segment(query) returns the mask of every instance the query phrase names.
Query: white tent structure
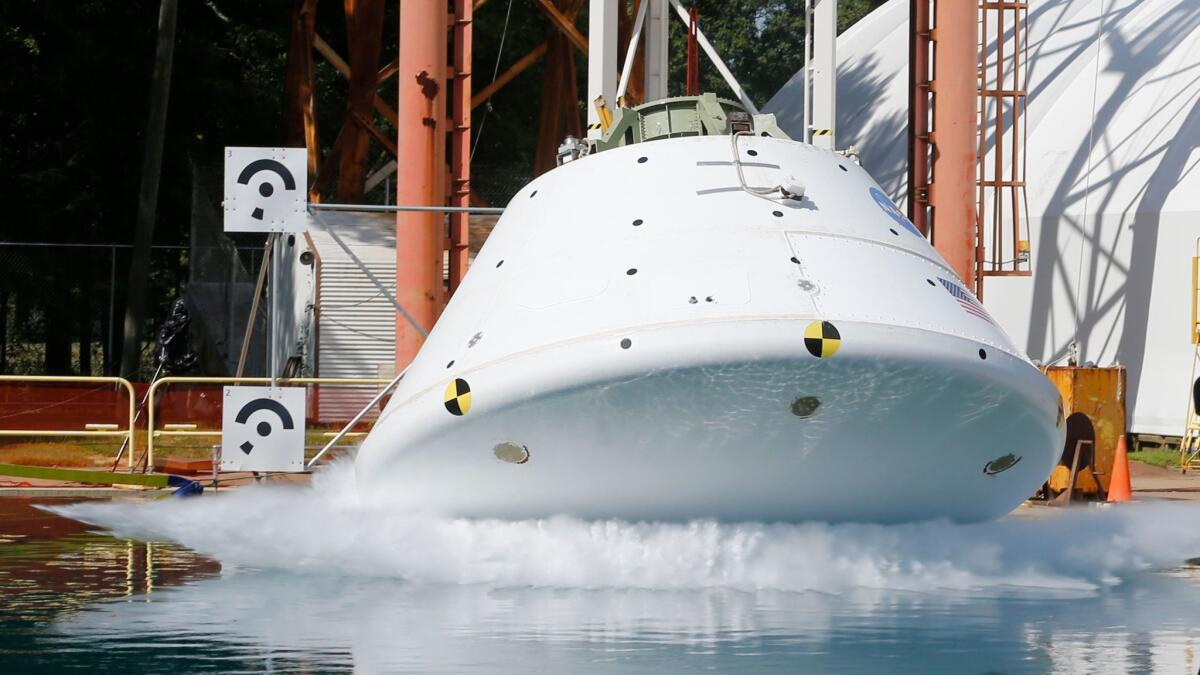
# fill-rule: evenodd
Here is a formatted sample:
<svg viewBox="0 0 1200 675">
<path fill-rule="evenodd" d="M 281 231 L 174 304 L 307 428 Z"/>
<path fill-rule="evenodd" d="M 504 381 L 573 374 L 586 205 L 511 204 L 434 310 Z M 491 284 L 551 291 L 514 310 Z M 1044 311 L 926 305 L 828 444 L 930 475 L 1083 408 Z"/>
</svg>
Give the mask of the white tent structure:
<svg viewBox="0 0 1200 675">
<path fill-rule="evenodd" d="M 1200 227 L 1200 2 L 1196 0 L 1036 0 L 1028 11 L 1029 81 L 1027 155 L 1028 206 L 1033 278 L 987 278 L 984 303 L 1032 358 L 1050 362 L 1063 359 L 1075 339 L 1081 361 L 1128 366 L 1131 432 L 1176 435 L 1183 431 L 1193 351 L 1189 338 L 1192 288 L 1191 265 Z M 838 146 L 857 145 L 866 168 L 900 201 L 905 193 L 908 60 L 907 0 L 891 0 L 838 38 Z M 801 137 L 803 76 L 798 72 L 765 107 L 792 136 Z"/>
</svg>

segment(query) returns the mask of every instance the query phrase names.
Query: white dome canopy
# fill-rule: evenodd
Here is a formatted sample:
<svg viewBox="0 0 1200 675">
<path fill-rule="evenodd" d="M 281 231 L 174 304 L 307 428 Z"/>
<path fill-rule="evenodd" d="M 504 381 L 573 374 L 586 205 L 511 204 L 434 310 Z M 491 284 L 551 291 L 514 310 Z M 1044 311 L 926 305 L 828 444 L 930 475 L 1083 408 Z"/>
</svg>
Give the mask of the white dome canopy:
<svg viewBox="0 0 1200 675">
<path fill-rule="evenodd" d="M 1077 334 L 1081 361 L 1128 366 L 1132 432 L 1182 434 L 1193 350 L 1189 337 L 1192 256 L 1200 230 L 1200 29 L 1200 3 L 1195 0 L 1041 0 L 1032 4 L 1028 14 L 1029 84 L 1027 154 L 1029 233 L 1033 251 L 1033 278 L 987 278 L 984 303 L 1034 360 L 1062 360 Z M 908 61 L 907 0 L 891 0 L 838 37 L 838 147 L 858 146 L 866 168 L 898 199 L 905 191 Z M 793 137 L 801 137 L 803 73 L 796 74 L 765 107 Z"/>
</svg>

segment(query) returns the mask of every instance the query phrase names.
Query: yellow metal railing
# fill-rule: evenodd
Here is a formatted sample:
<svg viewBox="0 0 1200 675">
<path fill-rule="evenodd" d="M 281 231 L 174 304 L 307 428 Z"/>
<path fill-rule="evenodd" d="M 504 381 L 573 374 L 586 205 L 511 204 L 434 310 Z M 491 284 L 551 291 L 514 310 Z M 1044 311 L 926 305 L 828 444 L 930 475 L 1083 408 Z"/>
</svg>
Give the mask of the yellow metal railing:
<svg viewBox="0 0 1200 675">
<path fill-rule="evenodd" d="M 1200 299 L 1200 238 L 1198 238 L 1195 247 L 1195 252 L 1192 258 L 1191 309 L 1190 339 L 1192 344 L 1200 345 L 1200 308 L 1198 308 L 1198 299 Z"/>
<path fill-rule="evenodd" d="M 5 382 L 27 383 L 108 384 L 118 385 L 126 391 L 128 402 L 128 421 L 125 429 L 120 429 L 120 424 L 98 423 L 88 423 L 80 430 L 10 429 L 0 429 L 0 436 L 17 437 L 125 437 L 129 450 L 129 469 L 133 468 L 133 452 L 135 437 L 135 392 L 131 383 L 124 378 L 115 377 L 67 376 L 34 376 L 0 375 L 0 383 Z"/>
<path fill-rule="evenodd" d="M 1195 405 L 1195 389 L 1197 365 L 1200 360 L 1200 310 L 1197 303 L 1200 298 L 1200 238 L 1197 238 L 1192 259 L 1191 310 L 1190 338 L 1194 348 L 1190 375 L 1188 381 L 1188 400 L 1185 427 L 1180 444 L 1180 469 L 1184 474 L 1189 470 L 1200 468 L 1200 414 Z"/>
<path fill-rule="evenodd" d="M 197 425 L 188 423 L 168 424 L 161 430 L 156 428 L 157 395 L 159 388 L 173 384 L 242 384 L 290 386 L 294 385 L 383 386 L 390 384 L 391 380 L 374 378 L 278 378 L 274 379 L 263 377 L 204 377 L 171 376 L 158 379 L 150 387 L 148 394 L 148 429 L 146 467 L 153 467 L 155 439 L 162 437 L 219 437 L 222 433 L 220 429 L 212 430 L 197 429 Z"/>
</svg>

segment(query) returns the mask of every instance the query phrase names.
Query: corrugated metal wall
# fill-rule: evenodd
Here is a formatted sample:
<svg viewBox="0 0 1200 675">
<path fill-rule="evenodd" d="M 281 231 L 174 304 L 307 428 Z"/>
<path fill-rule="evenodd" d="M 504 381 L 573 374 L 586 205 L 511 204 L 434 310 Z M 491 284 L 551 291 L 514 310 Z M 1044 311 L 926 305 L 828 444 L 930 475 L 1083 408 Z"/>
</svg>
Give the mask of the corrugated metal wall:
<svg viewBox="0 0 1200 675">
<path fill-rule="evenodd" d="M 338 214 L 314 223 L 309 233 L 318 257 L 315 326 L 313 331 L 314 353 L 313 373 L 320 377 L 353 378 L 389 378 L 393 375 L 396 313 L 394 297 L 396 269 L 394 222 L 391 218 L 365 214 Z M 378 391 L 376 387 L 330 387 L 320 390 L 315 412 L 319 421 L 334 422 L 349 419 Z"/>
</svg>

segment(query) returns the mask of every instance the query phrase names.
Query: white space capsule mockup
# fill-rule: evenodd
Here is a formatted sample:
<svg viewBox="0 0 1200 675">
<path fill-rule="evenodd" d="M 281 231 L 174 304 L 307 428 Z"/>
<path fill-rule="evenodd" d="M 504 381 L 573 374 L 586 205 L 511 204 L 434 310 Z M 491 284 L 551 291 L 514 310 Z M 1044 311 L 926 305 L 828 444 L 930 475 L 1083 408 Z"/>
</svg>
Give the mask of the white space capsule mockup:
<svg viewBox="0 0 1200 675">
<path fill-rule="evenodd" d="M 408 509 L 467 516 L 517 518 L 569 514 L 588 518 L 663 519 L 897 521 L 942 517 L 971 521 L 1001 516 L 1033 493 L 1049 474 L 1063 443 L 1063 421 L 1058 392 L 1012 343 L 939 256 L 864 170 L 846 156 L 787 139 L 769 115 L 749 117 L 736 104 L 707 95 L 619 110 L 605 139 L 593 143 L 592 151 L 537 178 L 515 196 L 358 453 L 355 466 L 360 490 Z"/>
</svg>

